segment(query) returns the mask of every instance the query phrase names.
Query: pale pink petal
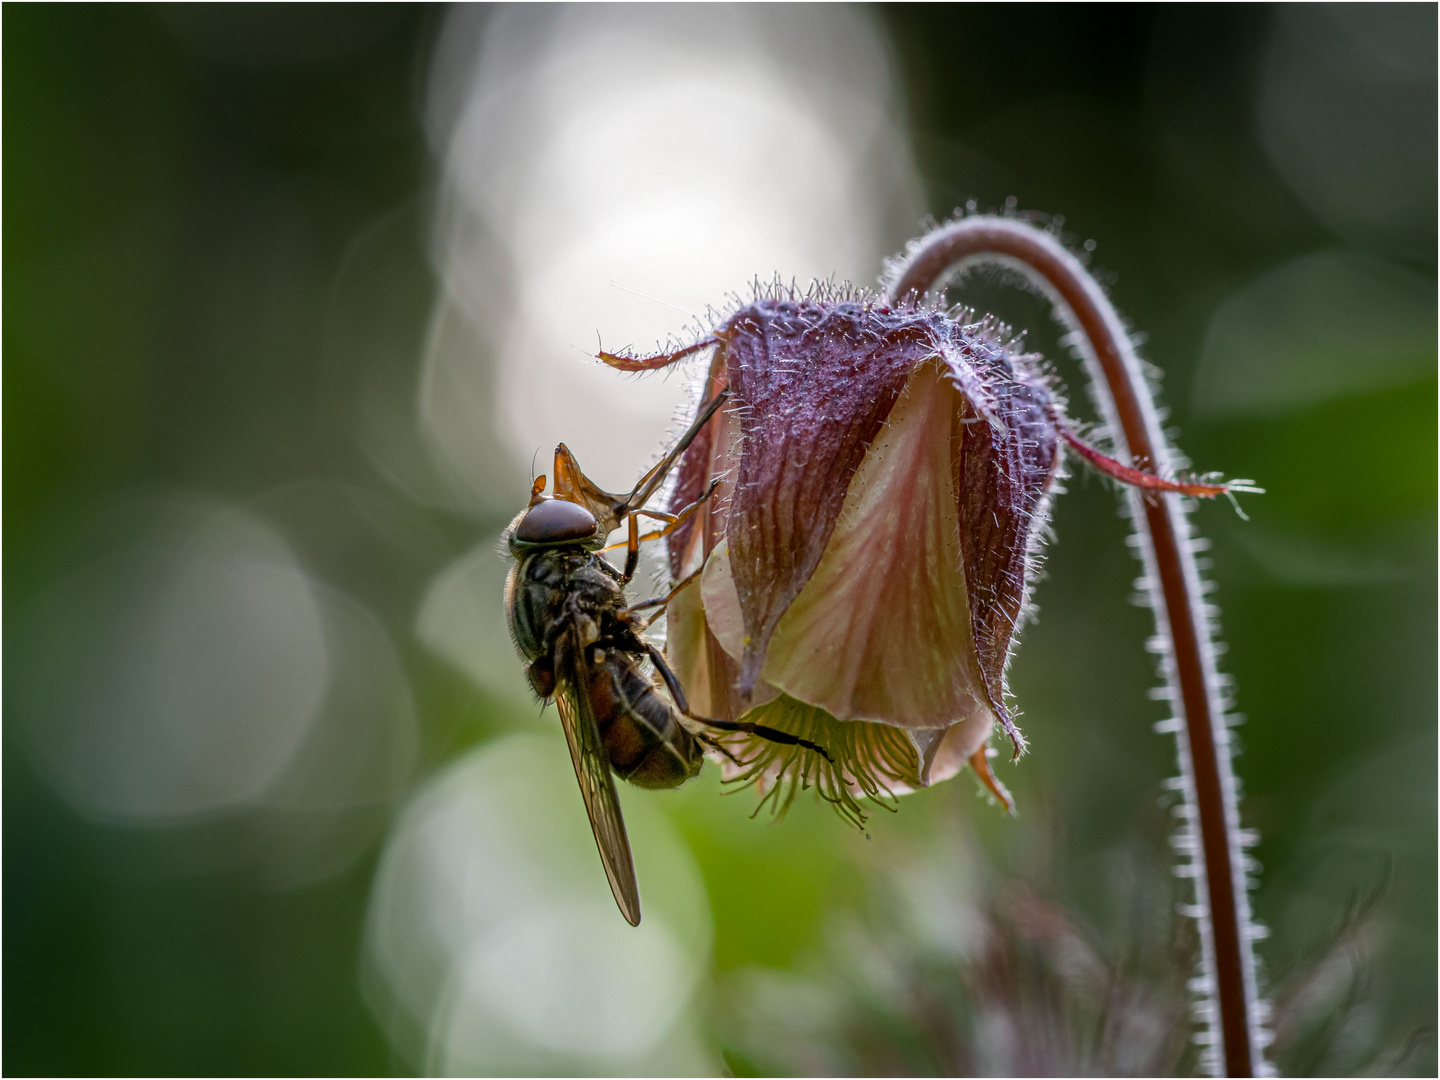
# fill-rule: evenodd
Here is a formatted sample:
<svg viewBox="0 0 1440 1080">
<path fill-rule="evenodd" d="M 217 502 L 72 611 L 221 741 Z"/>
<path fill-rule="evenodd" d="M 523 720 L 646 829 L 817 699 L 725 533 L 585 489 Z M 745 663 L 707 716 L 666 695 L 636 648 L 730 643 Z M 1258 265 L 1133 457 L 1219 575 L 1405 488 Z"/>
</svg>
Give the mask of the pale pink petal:
<svg viewBox="0 0 1440 1080">
<path fill-rule="evenodd" d="M 952 452 L 961 414 L 961 397 L 932 363 L 918 369 L 852 480 L 834 530 L 818 566 L 777 626 L 766 651 L 761 674 L 767 683 L 842 720 L 869 720 L 907 728 L 944 728 L 968 719 L 987 725 L 991 716 L 975 655 L 962 561 Z M 731 656 L 743 656 L 747 642 L 727 552 L 718 547 L 707 562 L 701 588 L 712 632 Z"/>
<path fill-rule="evenodd" d="M 726 533 L 734 560 L 732 568 L 745 619 L 747 643 L 741 661 L 740 691 L 749 693 L 760 676 L 770 638 L 793 599 L 802 591 L 826 548 L 849 485 L 914 369 L 937 356 L 937 339 L 954 334 L 954 325 L 937 312 L 887 309 L 860 304 L 832 304 L 791 300 L 762 300 L 738 310 L 718 333 L 743 443 Z"/>
<path fill-rule="evenodd" d="M 1005 671 L 1034 576 L 1037 535 L 1048 513 L 1047 494 L 1061 459 L 1048 391 L 996 347 L 979 340 L 958 348 L 949 342 L 939 352 L 971 407 L 983 414 L 965 425 L 960 455 L 959 488 L 963 557 L 978 661 L 990 703 L 1018 749 L 1024 744 L 1005 708 Z M 980 398 L 976 386 L 985 388 Z"/>
<path fill-rule="evenodd" d="M 711 633 L 729 656 L 737 661 L 743 654 L 745 639 L 744 620 L 740 602 L 731 567 L 728 543 L 722 540 L 707 560 L 698 591 L 703 602 L 703 615 Z M 763 706 L 779 696 L 780 690 L 762 677 L 757 683 L 748 704 L 751 709 Z"/>
</svg>

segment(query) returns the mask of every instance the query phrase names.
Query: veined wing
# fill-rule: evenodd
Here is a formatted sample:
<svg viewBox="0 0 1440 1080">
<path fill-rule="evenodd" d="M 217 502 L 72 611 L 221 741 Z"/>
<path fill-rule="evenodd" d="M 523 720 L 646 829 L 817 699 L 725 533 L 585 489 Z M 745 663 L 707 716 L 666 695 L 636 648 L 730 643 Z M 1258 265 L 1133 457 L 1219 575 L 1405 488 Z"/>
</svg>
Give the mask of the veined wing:
<svg viewBox="0 0 1440 1080">
<path fill-rule="evenodd" d="M 619 801 L 588 690 L 591 681 L 606 674 L 595 670 L 578 644 L 576 631 L 573 625 L 560 635 L 555 647 L 556 691 L 555 698 L 570 751 L 572 761 L 600 856 L 620 912 L 632 926 L 639 924 L 641 916 L 638 886 Z"/>
</svg>

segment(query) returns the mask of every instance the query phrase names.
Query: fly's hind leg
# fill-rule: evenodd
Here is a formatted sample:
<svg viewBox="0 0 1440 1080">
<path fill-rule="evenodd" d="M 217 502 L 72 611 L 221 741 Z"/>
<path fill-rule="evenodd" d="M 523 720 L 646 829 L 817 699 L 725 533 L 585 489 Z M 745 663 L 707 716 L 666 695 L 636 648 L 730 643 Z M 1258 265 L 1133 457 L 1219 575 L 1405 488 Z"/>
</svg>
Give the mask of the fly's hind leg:
<svg viewBox="0 0 1440 1080">
<path fill-rule="evenodd" d="M 666 684 L 678 710 L 685 716 L 701 724 L 716 730 L 747 733 L 778 744 L 799 746 L 819 754 L 833 765 L 834 760 L 826 749 L 810 740 L 767 726 L 744 721 L 724 721 L 699 716 L 690 711 L 688 703 L 676 677 L 655 645 L 646 642 L 644 646 L 646 653 Z"/>
<path fill-rule="evenodd" d="M 745 763 L 740 760 L 730 749 L 717 739 L 702 733 L 695 733 L 694 737 L 704 745 L 713 749 L 723 755 L 731 762 L 739 768 L 744 768 Z"/>
<path fill-rule="evenodd" d="M 834 759 L 824 747 L 810 740 L 768 726 L 745 721 L 725 721 L 697 716 L 686 711 L 685 715 L 707 726 L 720 730 L 747 733 L 777 744 L 799 746 L 819 754 L 832 765 L 836 764 Z"/>
</svg>

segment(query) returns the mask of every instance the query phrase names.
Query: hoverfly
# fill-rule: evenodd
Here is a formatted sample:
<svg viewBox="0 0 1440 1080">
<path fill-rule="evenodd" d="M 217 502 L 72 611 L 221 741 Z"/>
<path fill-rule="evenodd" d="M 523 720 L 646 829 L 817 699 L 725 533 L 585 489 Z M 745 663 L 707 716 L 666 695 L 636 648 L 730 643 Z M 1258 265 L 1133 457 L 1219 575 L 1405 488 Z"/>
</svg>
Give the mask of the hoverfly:
<svg viewBox="0 0 1440 1080">
<path fill-rule="evenodd" d="M 535 480 L 529 505 L 513 520 L 504 537 L 515 563 L 506 579 L 505 604 L 508 624 L 532 688 L 542 700 L 555 700 L 598 850 L 619 909 L 631 926 L 641 921 L 639 890 L 612 773 L 644 788 L 676 788 L 699 773 L 706 747 L 735 759 L 707 730 L 743 732 L 830 756 L 816 743 L 763 725 L 695 716 L 662 653 L 641 632 L 672 599 L 698 576 L 698 570 L 660 597 L 627 606 L 623 590 L 636 572 L 640 541 L 661 538 L 684 522 L 715 492 L 715 483 L 694 504 L 673 515 L 643 509 L 682 454 L 728 397 L 724 390 L 707 403 L 671 451 L 624 496 L 605 493 L 585 477 L 563 442 L 555 451 L 555 495 L 543 495 L 546 477 Z M 600 555 L 610 533 L 624 523 L 629 527 L 623 573 Z M 637 523 L 642 514 L 663 522 L 663 528 L 641 537 Z M 669 701 L 640 667 L 647 658 L 669 692 Z"/>
</svg>

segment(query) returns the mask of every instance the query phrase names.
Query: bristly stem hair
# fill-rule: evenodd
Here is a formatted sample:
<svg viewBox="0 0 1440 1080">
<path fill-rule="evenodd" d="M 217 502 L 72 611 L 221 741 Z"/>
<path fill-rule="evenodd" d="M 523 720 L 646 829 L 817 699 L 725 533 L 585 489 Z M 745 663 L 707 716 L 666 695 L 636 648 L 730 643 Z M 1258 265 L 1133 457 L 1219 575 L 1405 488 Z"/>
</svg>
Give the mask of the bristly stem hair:
<svg viewBox="0 0 1440 1080">
<path fill-rule="evenodd" d="M 1165 690 L 1177 717 L 1156 727 L 1176 734 L 1180 776 L 1175 784 L 1186 800 L 1177 846 L 1185 860 L 1176 873 L 1194 878 L 1195 904 L 1180 909 L 1197 920 L 1201 943 L 1200 974 L 1194 983 L 1203 1064 L 1215 1075 L 1258 1076 L 1271 1073 L 1263 1054 L 1269 1038 L 1265 1003 L 1259 998 L 1252 942 L 1265 932 L 1251 919 L 1245 848 L 1254 844 L 1254 834 L 1241 831 L 1226 709 L 1231 706 L 1228 682 L 1217 672 L 1215 636 L 1219 611 L 1205 600 L 1195 554 L 1200 547 L 1181 495 L 1125 488 L 1146 572 L 1145 580 L 1164 653 Z M 988 262 L 1019 272 L 1049 299 L 1059 320 L 1072 332 L 1115 444 L 1115 456 L 1147 475 L 1170 476 L 1175 454 L 1167 443 L 1141 361 L 1122 320 L 1096 280 L 1054 234 L 1017 218 L 974 214 L 942 225 L 915 242 L 888 273 L 893 302 L 914 302 L 965 266 Z"/>
</svg>

